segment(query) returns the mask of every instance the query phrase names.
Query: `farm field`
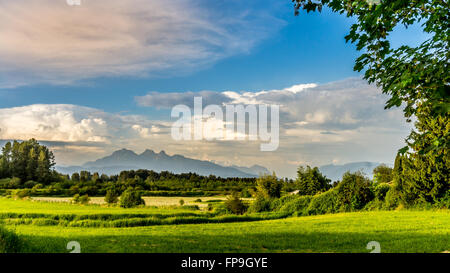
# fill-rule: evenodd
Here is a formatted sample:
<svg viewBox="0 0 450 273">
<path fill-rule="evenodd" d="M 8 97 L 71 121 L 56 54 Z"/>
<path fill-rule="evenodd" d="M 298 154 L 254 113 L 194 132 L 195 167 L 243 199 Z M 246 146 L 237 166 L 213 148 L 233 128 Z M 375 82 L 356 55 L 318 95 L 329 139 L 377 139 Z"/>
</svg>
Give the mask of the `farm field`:
<svg viewBox="0 0 450 273">
<path fill-rule="evenodd" d="M 89 205 L 85 206 L 62 203 L 36 202 L 0 198 L 0 215 L 7 229 L 13 231 L 24 241 L 22 252 L 68 252 L 66 246 L 69 241 L 76 241 L 80 243 L 82 252 L 265 252 L 370 252 L 365 247 L 370 240 L 380 242 L 382 252 L 442 252 L 450 250 L 450 214 L 448 210 L 425 211 L 377 211 L 333 214 L 316 216 L 293 217 L 270 220 L 257 220 L 257 216 L 220 216 L 222 220 L 209 212 L 170 207 L 150 207 L 127 209 Z M 134 227 L 110 227 L 105 224 L 115 221 L 125 224 L 134 223 Z M 271 215 L 261 215 L 258 217 L 270 219 Z"/>
<path fill-rule="evenodd" d="M 147 206 L 155 206 L 159 207 L 170 206 L 178 206 L 180 199 L 184 201 L 186 205 L 196 205 L 202 208 L 206 208 L 208 204 L 207 201 L 223 201 L 227 198 L 224 196 L 200 197 L 158 197 L 160 196 L 152 197 L 145 196 L 141 198 L 143 198 Z M 73 198 L 67 197 L 32 197 L 32 200 L 50 202 L 55 202 L 70 203 Z M 90 204 L 105 205 L 104 197 L 90 197 Z M 196 202 L 197 199 L 201 199 L 203 202 Z M 243 198 L 243 200 L 248 200 L 251 198 Z"/>
</svg>

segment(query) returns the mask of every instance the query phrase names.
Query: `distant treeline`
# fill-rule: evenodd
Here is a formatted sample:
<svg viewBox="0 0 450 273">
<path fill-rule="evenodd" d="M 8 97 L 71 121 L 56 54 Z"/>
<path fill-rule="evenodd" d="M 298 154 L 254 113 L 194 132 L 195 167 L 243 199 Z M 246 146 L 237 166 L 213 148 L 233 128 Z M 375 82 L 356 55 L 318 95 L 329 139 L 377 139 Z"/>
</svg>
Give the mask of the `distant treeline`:
<svg viewBox="0 0 450 273">
<path fill-rule="evenodd" d="M 175 174 L 167 171 L 157 172 L 150 170 L 137 170 L 123 171 L 119 174 L 109 176 L 105 174 L 93 173 L 86 171 L 77 172 L 69 176 L 58 173 L 52 168 L 55 164 L 52 152 L 32 138 L 32 140 L 20 142 L 16 141 L 6 143 L 2 150 L 0 158 L 0 189 L 6 190 L 17 189 L 28 189 L 30 195 L 53 196 L 72 196 L 76 194 L 94 196 L 103 196 L 109 190 L 113 190 L 119 194 L 131 187 L 142 192 L 145 195 L 162 196 L 200 196 L 235 192 L 240 192 L 243 197 L 249 197 L 256 186 L 256 178 L 224 178 L 213 175 L 205 176 L 192 173 Z M 286 182 L 283 189 L 287 191 L 294 189 L 293 180 L 282 180 Z"/>
</svg>

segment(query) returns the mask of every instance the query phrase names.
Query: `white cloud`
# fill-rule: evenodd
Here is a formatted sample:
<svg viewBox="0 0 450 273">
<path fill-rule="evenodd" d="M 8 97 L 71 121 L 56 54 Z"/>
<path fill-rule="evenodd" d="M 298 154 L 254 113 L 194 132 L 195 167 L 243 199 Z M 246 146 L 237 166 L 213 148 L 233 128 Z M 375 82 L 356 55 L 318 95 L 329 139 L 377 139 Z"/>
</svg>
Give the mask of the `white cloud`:
<svg viewBox="0 0 450 273">
<path fill-rule="evenodd" d="M 108 142 L 108 135 L 107 124 L 103 118 L 96 115 L 97 110 L 83 107 L 78 107 L 71 105 L 32 105 L 30 106 L 0 109 L 0 139 L 13 139 L 17 138 L 24 139 L 35 138 L 50 141 L 64 141 L 75 142 L 79 141 L 98 142 Z"/>
<path fill-rule="evenodd" d="M 234 155 L 238 154 L 236 162 L 250 162 L 273 167 L 282 175 L 295 176 L 295 169 L 288 165 L 294 162 L 317 165 L 328 164 L 336 160 L 342 163 L 360 161 L 392 162 L 398 149 L 404 146 L 404 139 L 411 129 L 411 124 L 407 124 L 400 109 L 385 110 L 384 106 L 387 96 L 383 95 L 379 89 L 360 79 L 348 79 L 342 81 L 323 84 L 311 84 L 299 85 L 277 90 L 265 90 L 254 92 L 240 92 L 236 91 L 216 92 L 211 91 L 180 93 L 164 93 L 152 92 L 144 97 L 136 98 L 142 106 L 157 107 L 161 106 L 170 107 L 181 103 L 192 107 L 194 96 L 201 96 L 207 101 L 220 105 L 233 103 L 254 104 L 275 104 L 280 105 L 280 147 L 276 154 L 259 154 L 258 143 L 246 142 L 207 143 L 210 154 L 216 155 L 216 160 L 225 162 Z M 184 143 L 197 148 L 205 143 Z M 240 157 L 244 152 L 249 154 Z"/>
<path fill-rule="evenodd" d="M 143 138 L 150 138 L 161 132 L 161 129 L 154 125 L 150 127 L 152 128 L 147 128 L 137 124 L 136 124 L 131 127 L 131 128 L 139 133 L 139 135 Z"/>
<path fill-rule="evenodd" d="M 232 162 L 236 165 L 247 165 L 258 164 L 266 166 L 284 176 L 295 176 L 295 168 L 292 164 L 299 163 L 317 165 L 329 164 L 336 160 L 342 163 L 359 161 L 392 162 L 398 149 L 404 146 L 404 138 L 408 135 L 411 125 L 406 124 L 400 109 L 384 110 L 385 97 L 377 88 L 368 85 L 358 79 L 349 79 L 344 81 L 312 86 L 296 93 L 287 89 L 253 92 L 234 92 L 232 97 L 222 92 L 207 92 L 208 100 L 221 103 L 252 98 L 259 102 L 280 104 L 280 146 L 276 152 L 260 152 L 260 142 L 244 140 L 236 141 L 220 141 L 223 132 L 216 130 L 205 131 L 206 135 L 211 138 L 218 137 L 220 140 L 204 141 L 176 141 L 172 139 L 170 130 L 172 123 L 169 112 L 166 120 L 153 120 L 149 117 L 144 116 L 107 113 L 97 109 L 72 105 L 33 105 L 21 107 L 0 109 L 0 139 L 22 139 L 35 138 L 41 141 L 48 141 L 55 150 L 56 157 L 59 164 L 77 164 L 106 155 L 117 149 L 124 148 L 132 149 L 138 152 L 148 148 L 158 151 L 163 149 L 170 154 L 178 153 L 193 158 L 207 158 L 222 162 Z M 160 102 L 170 105 L 175 102 L 188 101 L 199 93 L 193 92 L 180 99 L 180 95 L 168 94 L 161 94 L 153 92 L 150 99 L 154 108 Z M 212 116 L 208 121 L 213 125 L 224 124 Z"/>
<path fill-rule="evenodd" d="M 208 0 L 201 4 L 194 0 L 148 0 L 84 0 L 81 6 L 68 6 L 65 0 L 22 0 L 8 1 L 0 0 L 0 88 L 42 82 L 49 82 L 55 84 L 68 84 L 83 79 L 102 76 L 158 76 L 177 73 L 186 73 L 232 55 L 247 52 L 257 43 L 282 26 L 283 22 L 264 13 L 257 8 L 249 12 L 244 8 L 235 10 L 219 8 Z"/>
<path fill-rule="evenodd" d="M 141 137 L 148 137 L 154 134 L 161 132 L 161 128 L 157 124 L 139 116 L 129 116 L 107 113 L 97 109 L 73 105 L 46 105 L 45 104 L 11 108 L 0 109 L 0 139 L 27 139 L 34 138 L 42 141 L 61 142 L 89 142 L 101 144 L 114 144 L 121 138 L 132 139 L 135 135 L 136 130 Z"/>
</svg>

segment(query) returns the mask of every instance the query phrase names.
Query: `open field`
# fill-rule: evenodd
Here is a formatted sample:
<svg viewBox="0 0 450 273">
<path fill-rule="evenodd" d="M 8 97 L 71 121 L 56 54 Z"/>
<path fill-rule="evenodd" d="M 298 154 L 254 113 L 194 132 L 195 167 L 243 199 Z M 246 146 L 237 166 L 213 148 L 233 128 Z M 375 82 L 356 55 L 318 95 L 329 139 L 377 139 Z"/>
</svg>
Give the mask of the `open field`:
<svg viewBox="0 0 450 273">
<path fill-rule="evenodd" d="M 196 205 L 202 208 L 206 208 L 208 204 L 207 202 L 217 200 L 223 201 L 227 198 L 224 196 L 202 197 L 144 197 L 143 198 L 147 206 L 156 206 L 160 207 L 169 206 L 178 206 L 181 199 L 185 201 L 185 205 Z M 53 202 L 57 202 L 70 203 L 73 198 L 65 197 L 32 197 L 32 199 L 38 201 Z M 90 197 L 90 204 L 105 205 L 104 197 Z M 202 202 L 194 202 L 198 199 L 202 199 Z M 247 199 L 248 200 L 250 198 L 243 198 L 244 200 Z"/>
<path fill-rule="evenodd" d="M 294 217 L 272 220 L 228 223 L 209 223 L 195 224 L 196 217 L 209 219 L 217 217 L 206 212 L 178 209 L 156 208 L 141 208 L 131 209 L 109 208 L 97 206 L 83 206 L 60 203 L 53 203 L 22 201 L 0 198 L 0 215 L 8 215 L 26 217 L 39 217 L 43 215 L 30 215 L 31 213 L 47 215 L 76 215 L 80 218 L 96 219 L 101 222 L 111 222 L 109 215 L 115 215 L 117 219 L 128 220 L 134 216 L 147 217 L 158 214 L 161 219 L 179 213 L 185 213 L 192 220 L 192 224 L 180 224 L 176 221 L 154 225 L 131 227 L 80 227 L 62 226 L 61 222 L 51 223 L 6 223 L 7 228 L 16 232 L 25 241 L 24 252 L 68 252 L 65 245 L 70 241 L 78 241 L 81 245 L 82 252 L 369 252 L 365 247 L 369 241 L 378 241 L 381 245 L 381 252 L 441 252 L 450 250 L 450 214 L 448 210 L 432 211 L 384 211 L 347 213 L 301 217 Z"/>
</svg>

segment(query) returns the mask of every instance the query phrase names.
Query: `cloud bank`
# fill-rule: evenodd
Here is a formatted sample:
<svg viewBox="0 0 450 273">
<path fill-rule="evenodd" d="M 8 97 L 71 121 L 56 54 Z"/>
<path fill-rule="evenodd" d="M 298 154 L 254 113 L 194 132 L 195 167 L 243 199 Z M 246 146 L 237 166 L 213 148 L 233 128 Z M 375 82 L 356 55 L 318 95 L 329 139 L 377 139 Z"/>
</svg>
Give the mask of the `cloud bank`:
<svg viewBox="0 0 450 273">
<path fill-rule="evenodd" d="M 280 105 L 280 146 L 276 152 L 260 152 L 260 142 L 244 140 L 240 141 L 176 141 L 171 138 L 171 126 L 173 121 L 168 114 L 167 119 L 155 120 L 148 116 L 128 115 L 109 113 L 96 109 L 73 105 L 33 105 L 21 107 L 0 109 L 0 139 L 23 139 L 34 138 L 47 142 L 54 148 L 59 164 L 76 164 L 103 156 L 117 149 L 126 148 L 141 151 L 147 148 L 181 154 L 198 159 L 211 160 L 238 165 L 259 164 L 269 167 L 284 176 L 294 176 L 298 164 L 322 165 L 332 163 L 343 163 L 359 161 L 392 162 L 398 149 L 404 146 L 404 140 L 411 128 L 411 124 L 406 123 L 400 109 L 384 110 L 385 96 L 375 87 L 368 85 L 361 79 L 348 79 L 343 81 L 324 84 L 304 84 L 277 90 L 265 90 L 254 92 L 240 92 L 236 91 L 216 92 L 164 93 L 152 92 L 143 97 L 137 99 L 140 105 L 155 108 L 167 108 L 180 103 L 189 104 L 194 96 L 205 96 L 208 102 L 217 104 L 238 103 L 260 103 Z"/>
<path fill-rule="evenodd" d="M 5 88 L 37 83 L 70 84 L 80 80 L 96 77 L 131 76 L 148 76 L 155 77 L 186 73 L 211 64 L 225 57 L 247 52 L 259 42 L 281 27 L 284 23 L 257 8 L 248 13 L 250 6 L 244 6 L 237 10 L 226 9 L 225 4 L 214 4 L 210 1 L 186 0 L 167 1 L 163 0 L 126 0 L 83 0 L 81 6 L 68 6 L 65 0 L 18 0 L 12 1 L 0 0 L 0 88 Z"/>
</svg>

